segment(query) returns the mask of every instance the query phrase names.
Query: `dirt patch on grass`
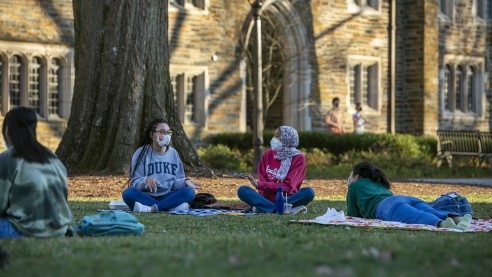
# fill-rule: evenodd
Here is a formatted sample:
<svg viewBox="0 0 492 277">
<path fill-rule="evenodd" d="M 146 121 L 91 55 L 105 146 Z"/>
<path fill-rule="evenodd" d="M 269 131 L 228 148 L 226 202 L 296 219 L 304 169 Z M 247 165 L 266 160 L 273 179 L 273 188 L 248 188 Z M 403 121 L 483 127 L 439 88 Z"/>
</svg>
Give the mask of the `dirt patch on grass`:
<svg viewBox="0 0 492 277">
<path fill-rule="evenodd" d="M 75 176 L 69 177 L 69 198 L 76 197 L 99 197 L 120 199 L 122 191 L 127 187 L 127 176 L 88 176 Z M 484 194 L 492 194 L 492 187 L 485 187 L 468 185 L 436 184 L 396 181 L 392 183 L 392 191 L 397 194 L 416 196 L 426 195 L 431 196 L 438 196 L 446 192 L 457 191 L 463 195 Z M 202 185 L 203 190 L 199 192 L 207 192 L 212 194 L 218 198 L 232 198 L 237 197 L 237 189 L 241 186 L 250 184 L 247 180 L 236 178 L 193 178 Z M 309 186 L 314 189 L 318 197 L 339 196 L 344 196 L 347 191 L 347 187 L 346 180 L 332 179 L 308 179 L 304 181 L 303 186 Z"/>
</svg>

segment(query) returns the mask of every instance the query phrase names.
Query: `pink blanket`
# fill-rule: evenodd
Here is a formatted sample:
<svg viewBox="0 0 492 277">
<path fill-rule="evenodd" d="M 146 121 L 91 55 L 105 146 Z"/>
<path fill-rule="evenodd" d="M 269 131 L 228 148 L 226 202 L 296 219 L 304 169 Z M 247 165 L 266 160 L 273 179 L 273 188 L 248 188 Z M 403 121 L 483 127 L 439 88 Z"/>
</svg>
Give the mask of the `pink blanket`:
<svg viewBox="0 0 492 277">
<path fill-rule="evenodd" d="M 298 223 L 311 224 L 334 225 L 340 225 L 358 227 L 381 228 L 394 228 L 410 230 L 444 231 L 453 232 L 489 232 L 492 228 L 492 219 L 479 219 L 477 220 L 473 219 L 471 223 L 471 229 L 466 231 L 458 230 L 459 229 L 439 228 L 431 225 L 419 224 L 409 224 L 398 222 L 388 221 L 384 221 L 376 219 L 369 219 L 354 217 L 346 216 L 346 221 L 322 221 L 314 219 L 308 220 L 291 220 L 291 222 Z"/>
</svg>

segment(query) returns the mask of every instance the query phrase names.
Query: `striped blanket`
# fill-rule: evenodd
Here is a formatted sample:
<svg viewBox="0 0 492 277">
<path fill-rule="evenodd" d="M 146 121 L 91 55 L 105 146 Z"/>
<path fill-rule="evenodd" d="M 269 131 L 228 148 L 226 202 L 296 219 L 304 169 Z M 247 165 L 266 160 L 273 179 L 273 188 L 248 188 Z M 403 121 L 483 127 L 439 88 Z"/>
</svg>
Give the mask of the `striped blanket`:
<svg viewBox="0 0 492 277">
<path fill-rule="evenodd" d="M 492 230 L 492 219 L 473 219 L 471 223 L 471 229 L 466 231 L 456 229 L 442 228 L 437 228 L 436 226 L 421 224 L 409 224 L 398 222 L 388 221 L 384 221 L 376 219 L 369 219 L 354 217 L 346 216 L 346 221 L 326 221 L 313 219 L 309 220 L 291 220 L 290 222 L 296 223 L 311 224 L 334 225 L 338 225 L 350 227 L 382 228 L 389 229 L 398 228 L 396 229 L 417 230 L 437 231 L 450 232 L 488 232 Z"/>
</svg>

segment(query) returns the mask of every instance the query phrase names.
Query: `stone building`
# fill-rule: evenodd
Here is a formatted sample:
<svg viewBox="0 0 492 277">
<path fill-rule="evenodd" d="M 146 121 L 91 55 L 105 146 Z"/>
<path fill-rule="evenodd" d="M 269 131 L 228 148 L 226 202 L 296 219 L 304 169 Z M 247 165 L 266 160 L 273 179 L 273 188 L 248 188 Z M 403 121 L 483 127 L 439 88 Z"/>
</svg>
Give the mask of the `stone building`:
<svg viewBox="0 0 492 277">
<path fill-rule="evenodd" d="M 356 102 L 361 102 L 368 119 L 367 132 L 392 132 L 433 135 L 437 129 L 476 129 L 487 131 L 492 129 L 492 92 L 490 84 L 492 79 L 492 0 L 264 0 L 262 8 L 264 83 L 267 128 L 288 124 L 301 130 L 325 130 L 324 115 L 331 107 L 331 98 L 339 96 L 347 132 L 352 131 L 351 117 Z M 189 137 L 196 141 L 210 133 L 225 132 L 243 132 L 251 129 L 252 112 L 251 63 L 250 54 L 252 42 L 251 6 L 247 0 L 171 0 L 168 7 L 169 22 L 170 70 L 179 115 Z M 70 0 L 28 0 L 24 1 L 0 0 L 0 110 L 3 115 L 11 108 L 20 105 L 32 107 L 47 124 L 58 133 L 69 116 L 74 79 L 74 47 L 73 12 Z"/>
</svg>

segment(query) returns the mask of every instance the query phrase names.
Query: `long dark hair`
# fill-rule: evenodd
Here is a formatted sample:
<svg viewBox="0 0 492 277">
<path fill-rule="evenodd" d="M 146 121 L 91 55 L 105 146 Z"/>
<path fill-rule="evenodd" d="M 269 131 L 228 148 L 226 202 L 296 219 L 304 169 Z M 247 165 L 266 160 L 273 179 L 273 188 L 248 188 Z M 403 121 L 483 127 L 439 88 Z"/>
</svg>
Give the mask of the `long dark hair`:
<svg viewBox="0 0 492 277">
<path fill-rule="evenodd" d="M 355 165 L 352 169 L 354 175 L 358 175 L 361 178 L 367 178 L 380 183 L 385 187 L 389 189 L 391 185 L 390 184 L 385 175 L 376 165 L 372 163 L 367 161 L 363 161 Z"/>
<path fill-rule="evenodd" d="M 148 152 L 151 148 L 152 144 L 152 141 L 150 135 L 153 132 L 155 132 L 157 125 L 163 123 L 167 124 L 167 122 L 163 119 L 153 119 L 147 127 L 143 136 L 140 144 L 137 149 L 141 147 L 143 147 L 143 148 L 138 157 L 134 168 L 131 168 L 130 172 L 129 181 L 129 183 L 136 169 L 143 159 L 147 156 Z"/>
<path fill-rule="evenodd" d="M 28 108 L 24 107 L 16 107 L 9 111 L 5 116 L 2 128 L 2 133 L 5 141 L 13 146 L 12 153 L 12 157 L 20 157 L 29 162 L 42 163 L 48 163 L 50 157 L 56 157 L 54 153 L 42 145 L 37 141 L 36 134 L 37 118 L 35 112 Z"/>
</svg>

